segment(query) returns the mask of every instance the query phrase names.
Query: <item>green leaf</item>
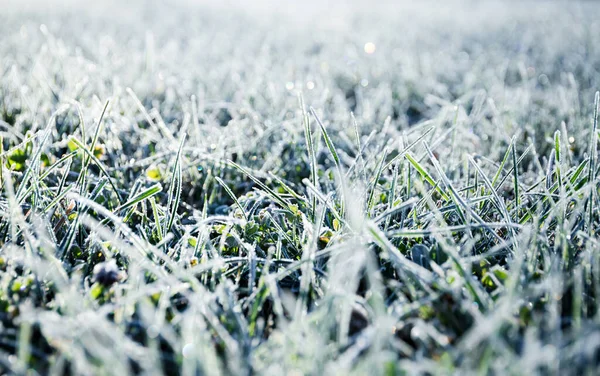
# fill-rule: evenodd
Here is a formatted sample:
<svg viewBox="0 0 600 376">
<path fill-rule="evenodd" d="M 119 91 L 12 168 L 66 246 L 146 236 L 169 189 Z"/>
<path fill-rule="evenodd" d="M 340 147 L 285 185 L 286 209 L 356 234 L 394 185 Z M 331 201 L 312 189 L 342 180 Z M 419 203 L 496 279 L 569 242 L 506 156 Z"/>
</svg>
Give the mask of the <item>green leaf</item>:
<svg viewBox="0 0 600 376">
<path fill-rule="evenodd" d="M 150 166 L 146 171 L 146 177 L 151 180 L 156 181 L 158 181 L 162 179 L 162 175 L 160 169 L 156 166 Z"/>
<path fill-rule="evenodd" d="M 90 291 L 90 297 L 91 295 L 92 299 L 97 300 L 102 294 L 104 289 L 103 286 L 98 283 L 94 283 Z"/>
</svg>

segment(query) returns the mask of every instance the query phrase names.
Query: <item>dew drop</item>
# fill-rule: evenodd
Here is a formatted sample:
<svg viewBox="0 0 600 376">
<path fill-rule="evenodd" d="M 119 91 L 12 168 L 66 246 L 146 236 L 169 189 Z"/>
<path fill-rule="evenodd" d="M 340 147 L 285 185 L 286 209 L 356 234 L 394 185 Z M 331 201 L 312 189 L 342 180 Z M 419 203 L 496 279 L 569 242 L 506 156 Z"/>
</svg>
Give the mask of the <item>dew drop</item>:
<svg viewBox="0 0 600 376">
<path fill-rule="evenodd" d="M 184 357 L 185 358 L 189 358 L 193 355 L 194 345 L 190 343 L 189 343 L 183 346 L 182 353 Z"/>
<path fill-rule="evenodd" d="M 364 45 L 364 49 L 365 53 L 369 54 L 373 54 L 375 52 L 376 48 L 375 44 L 372 42 L 368 42 Z"/>
</svg>

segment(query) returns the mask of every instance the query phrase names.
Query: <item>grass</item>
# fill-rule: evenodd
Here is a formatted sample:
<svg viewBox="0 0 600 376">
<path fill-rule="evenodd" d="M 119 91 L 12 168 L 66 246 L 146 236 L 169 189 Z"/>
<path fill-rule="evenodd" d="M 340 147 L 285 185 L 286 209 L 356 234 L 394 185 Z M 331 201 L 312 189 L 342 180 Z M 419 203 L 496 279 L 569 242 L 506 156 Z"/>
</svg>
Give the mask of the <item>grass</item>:
<svg viewBox="0 0 600 376">
<path fill-rule="evenodd" d="M 74 5 L 68 10 L 33 2 L 27 7 L 9 3 L 0 17 L 0 186 L 0 374 L 295 374 L 595 374 L 600 362 L 600 271 L 598 150 L 599 66 L 597 5 L 592 3 L 526 3 L 490 2 L 477 6 L 456 1 L 440 4 L 317 5 L 274 10 L 267 2 L 241 9 L 207 5 L 147 3 Z"/>
</svg>

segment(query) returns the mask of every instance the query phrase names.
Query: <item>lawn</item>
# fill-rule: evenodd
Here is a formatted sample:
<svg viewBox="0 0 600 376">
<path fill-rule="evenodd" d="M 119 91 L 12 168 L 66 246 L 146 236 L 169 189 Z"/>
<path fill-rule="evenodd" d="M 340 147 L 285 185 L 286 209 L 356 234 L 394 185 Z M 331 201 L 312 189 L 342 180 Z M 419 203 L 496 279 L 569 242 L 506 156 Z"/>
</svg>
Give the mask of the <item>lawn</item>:
<svg viewBox="0 0 600 376">
<path fill-rule="evenodd" d="M 600 364 L 600 177 L 598 115 L 600 104 L 600 5 L 593 2 L 492 1 L 404 2 L 355 0 L 227 2 L 157 1 L 54 2 L 5 0 L 0 7 L 0 374 L 111 375 L 471 375 L 596 375 Z"/>
</svg>

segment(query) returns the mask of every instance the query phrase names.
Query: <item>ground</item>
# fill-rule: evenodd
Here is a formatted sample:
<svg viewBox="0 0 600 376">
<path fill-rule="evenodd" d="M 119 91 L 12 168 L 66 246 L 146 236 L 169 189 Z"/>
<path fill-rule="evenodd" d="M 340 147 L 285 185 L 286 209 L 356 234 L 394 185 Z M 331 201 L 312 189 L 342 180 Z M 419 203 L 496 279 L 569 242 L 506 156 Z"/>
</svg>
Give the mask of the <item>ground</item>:
<svg viewBox="0 0 600 376">
<path fill-rule="evenodd" d="M 595 374 L 600 362 L 600 287 L 598 117 L 600 80 L 599 5 L 592 2 L 428 1 L 419 3 L 362 1 L 225 3 L 148 1 L 81 3 L 6 0 L 0 7 L 0 247 L 0 373 L 31 374 L 305 375 L 314 374 Z"/>
</svg>

